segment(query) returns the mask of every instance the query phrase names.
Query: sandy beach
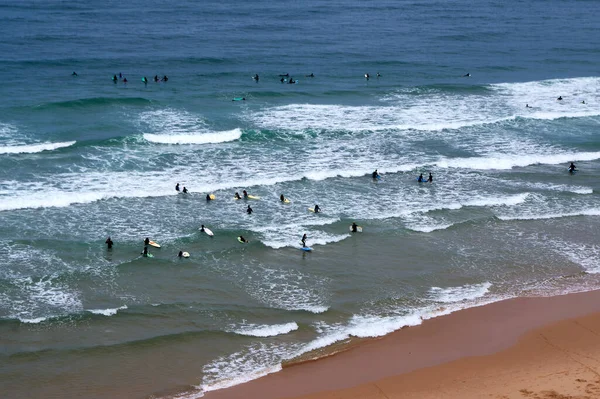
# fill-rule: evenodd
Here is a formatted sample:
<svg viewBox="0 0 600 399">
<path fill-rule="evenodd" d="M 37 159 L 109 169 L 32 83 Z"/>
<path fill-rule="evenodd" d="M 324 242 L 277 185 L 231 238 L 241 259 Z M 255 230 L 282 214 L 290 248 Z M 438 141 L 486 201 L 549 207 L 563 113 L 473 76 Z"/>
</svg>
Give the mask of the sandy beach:
<svg viewBox="0 0 600 399">
<path fill-rule="evenodd" d="M 207 393 L 207 399 L 236 398 L 304 398 L 308 399 L 361 398 L 589 398 L 600 397 L 600 290 L 546 298 L 517 298 L 465 310 L 427 321 L 416 327 L 406 328 L 379 339 L 366 342 L 352 349 L 324 359 L 284 368 L 281 372 L 231 388 Z"/>
</svg>

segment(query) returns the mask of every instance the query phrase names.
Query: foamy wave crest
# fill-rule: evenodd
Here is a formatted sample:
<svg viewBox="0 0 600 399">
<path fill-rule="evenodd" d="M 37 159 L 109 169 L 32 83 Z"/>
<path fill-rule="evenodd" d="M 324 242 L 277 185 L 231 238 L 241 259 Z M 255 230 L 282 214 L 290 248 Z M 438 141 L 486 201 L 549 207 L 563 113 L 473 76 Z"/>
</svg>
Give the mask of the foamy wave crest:
<svg viewBox="0 0 600 399">
<path fill-rule="evenodd" d="M 150 142 L 162 144 L 213 144 L 234 141 L 240 139 L 242 135 L 241 129 L 237 128 L 232 130 L 208 133 L 184 134 L 155 134 L 147 133 L 143 134 L 144 139 Z"/>
<path fill-rule="evenodd" d="M 0 154 L 12 154 L 33 153 L 37 153 L 45 151 L 50 151 L 74 145 L 77 141 L 71 141 L 67 142 L 49 143 L 44 143 L 24 145 L 20 145 L 0 146 Z"/>
<path fill-rule="evenodd" d="M 87 309 L 86 311 L 91 313 L 93 314 L 107 316 L 112 316 L 117 314 L 119 310 L 123 310 L 129 308 L 125 305 L 122 306 L 117 308 L 97 309 Z"/>
<path fill-rule="evenodd" d="M 600 152 L 580 152 L 578 153 L 550 154 L 500 154 L 482 157 L 462 158 L 456 158 L 452 159 L 444 158 L 435 162 L 436 166 L 444 168 L 460 168 L 480 170 L 495 170 L 510 169 L 514 167 L 522 167 L 539 164 L 550 164 L 552 165 L 565 164 L 572 161 L 588 161 L 600 159 Z"/>
<path fill-rule="evenodd" d="M 300 248 L 300 237 L 293 233 L 299 229 L 297 227 L 295 230 L 271 229 L 270 233 L 264 234 L 267 236 L 263 240 L 263 244 L 274 249 L 278 249 L 286 247 Z M 328 234 L 320 231 L 311 231 L 307 241 L 308 246 L 320 245 L 324 246 L 331 243 L 339 242 L 349 237 L 349 234 L 337 235 Z M 339 218 L 327 220 L 331 223 L 338 221 Z"/>
<path fill-rule="evenodd" d="M 268 337 L 286 334 L 299 328 L 296 322 L 292 322 L 288 323 L 275 325 L 260 325 L 250 324 L 234 330 L 235 333 L 242 335 L 258 337 Z"/>
<path fill-rule="evenodd" d="M 518 215 L 497 215 L 498 219 L 505 221 L 518 220 L 539 220 L 561 218 L 569 217 L 586 216 L 600 216 L 600 209 L 595 208 L 593 209 L 583 210 L 574 212 L 556 213 L 542 214 L 526 213 Z"/>
<path fill-rule="evenodd" d="M 429 290 L 430 298 L 436 302 L 447 303 L 453 303 L 465 301 L 470 301 L 482 297 L 488 293 L 490 288 L 493 285 L 489 282 L 479 284 L 465 285 L 457 287 L 439 288 L 441 287 L 433 287 Z"/>
</svg>

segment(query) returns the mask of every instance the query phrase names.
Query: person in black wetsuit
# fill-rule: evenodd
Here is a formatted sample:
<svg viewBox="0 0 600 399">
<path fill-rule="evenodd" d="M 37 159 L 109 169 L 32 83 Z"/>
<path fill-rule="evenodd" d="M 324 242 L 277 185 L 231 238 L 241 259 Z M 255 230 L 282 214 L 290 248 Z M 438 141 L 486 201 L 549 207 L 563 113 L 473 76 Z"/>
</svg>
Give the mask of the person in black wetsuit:
<svg viewBox="0 0 600 399">
<path fill-rule="evenodd" d="M 248 199 L 248 194 L 246 190 L 243 190 L 243 195 L 244 199 Z"/>
<path fill-rule="evenodd" d="M 150 240 L 149 239 L 147 236 L 144 241 L 144 245 L 146 246 L 149 245 Z"/>
<path fill-rule="evenodd" d="M 107 249 L 112 249 L 113 244 L 113 240 L 112 242 L 110 235 L 105 242 L 107 245 Z"/>
<path fill-rule="evenodd" d="M 559 101 L 562 101 L 563 100 L 562 96 L 560 96 L 556 99 Z"/>
<path fill-rule="evenodd" d="M 306 246 L 307 235 L 306 232 L 302 237 L 301 241 L 302 245 L 304 248 L 308 246 Z"/>
<path fill-rule="evenodd" d="M 119 82 L 118 81 L 117 75 L 114 75 L 112 79 L 113 82 L 115 83 Z"/>
<path fill-rule="evenodd" d="M 418 177 L 418 182 L 424 182 L 423 174 L 419 174 L 421 175 Z"/>
<path fill-rule="evenodd" d="M 207 202 L 213 200 L 210 198 L 210 194 L 207 194 L 206 196 L 206 200 Z"/>
<path fill-rule="evenodd" d="M 155 75 L 154 80 L 155 82 L 159 82 L 160 79 L 159 79 L 158 75 Z"/>
<path fill-rule="evenodd" d="M 188 193 L 188 191 L 186 187 L 184 185 L 182 193 L 183 192 L 184 193 Z"/>
<path fill-rule="evenodd" d="M 321 209 L 320 208 L 318 205 L 315 205 L 314 210 L 315 213 L 319 213 Z"/>
<path fill-rule="evenodd" d="M 178 193 L 180 190 L 180 186 L 178 182 L 175 187 L 175 189 Z"/>
<path fill-rule="evenodd" d="M 253 77 L 253 78 L 257 83 L 259 80 L 259 75 L 257 74 L 256 73 Z"/>
<path fill-rule="evenodd" d="M 144 247 L 142 254 L 145 257 L 149 256 L 148 255 L 148 248 L 149 247 L 145 246 Z"/>
<path fill-rule="evenodd" d="M 142 80 L 142 81 L 146 86 L 148 82 L 148 81 L 147 77 L 143 77 Z"/>
<path fill-rule="evenodd" d="M 235 200 L 236 199 L 240 199 L 242 198 L 237 191 L 234 195 Z"/>
<path fill-rule="evenodd" d="M 377 179 L 379 175 L 378 172 L 377 168 L 372 174 L 372 178 L 375 179 Z"/>
<path fill-rule="evenodd" d="M 355 222 L 353 222 L 351 227 L 352 227 L 351 231 L 353 232 L 357 232 L 357 227 L 358 227 Z"/>
<path fill-rule="evenodd" d="M 251 205 L 248 205 L 247 210 L 246 210 L 249 215 L 252 214 L 253 210 L 250 206 Z"/>
<path fill-rule="evenodd" d="M 163 82 L 167 82 L 169 78 L 165 75 L 164 75 L 162 79 Z"/>
<path fill-rule="evenodd" d="M 430 171 L 429 176 L 427 181 L 431 183 L 433 182 L 433 177 L 431 173 Z"/>
<path fill-rule="evenodd" d="M 73 70 L 72 76 L 76 77 L 77 76 L 79 75 L 74 71 Z"/>
<path fill-rule="evenodd" d="M 568 167 L 570 173 L 574 173 L 577 170 L 575 165 L 572 161 L 570 165 L 569 167 L 569 169 Z"/>
<path fill-rule="evenodd" d="M 285 201 L 285 198 L 283 194 L 281 194 L 280 197 L 280 201 L 283 202 Z"/>
</svg>

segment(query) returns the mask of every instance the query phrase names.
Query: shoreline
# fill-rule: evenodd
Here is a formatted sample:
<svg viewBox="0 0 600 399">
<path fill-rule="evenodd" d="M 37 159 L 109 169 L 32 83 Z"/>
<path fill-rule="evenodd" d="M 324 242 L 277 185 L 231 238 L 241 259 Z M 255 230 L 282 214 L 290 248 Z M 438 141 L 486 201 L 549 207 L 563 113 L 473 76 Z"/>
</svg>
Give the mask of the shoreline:
<svg viewBox="0 0 600 399">
<path fill-rule="evenodd" d="M 401 329 L 382 337 L 368 340 L 349 349 L 320 359 L 287 366 L 278 372 L 238 385 L 224 389 L 206 392 L 204 397 L 208 399 L 262 398 L 267 399 L 292 398 L 308 396 L 312 398 L 327 397 L 382 397 L 381 392 L 371 395 L 366 392 L 373 389 L 374 383 L 391 380 L 404 380 L 408 374 L 423 372 L 438 367 L 443 368 L 454 362 L 470 362 L 481 357 L 501 355 L 514 349 L 534 331 L 543 328 L 552 329 L 558 324 L 569 324 L 570 320 L 589 316 L 588 324 L 597 321 L 600 327 L 600 290 L 548 297 L 528 297 L 514 298 L 457 311 L 453 313 L 426 320 L 420 325 Z M 404 389 L 412 384 L 404 382 Z M 543 358 L 543 354 L 536 354 L 538 358 Z M 598 348 L 600 354 L 600 338 Z"/>
</svg>

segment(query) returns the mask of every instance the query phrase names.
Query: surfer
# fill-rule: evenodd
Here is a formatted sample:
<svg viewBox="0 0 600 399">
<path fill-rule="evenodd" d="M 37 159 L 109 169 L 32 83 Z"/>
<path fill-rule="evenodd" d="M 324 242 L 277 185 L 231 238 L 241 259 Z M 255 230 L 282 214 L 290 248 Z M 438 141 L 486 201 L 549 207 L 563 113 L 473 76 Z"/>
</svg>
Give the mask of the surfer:
<svg viewBox="0 0 600 399">
<path fill-rule="evenodd" d="M 280 201 L 283 202 L 285 201 L 285 198 L 283 194 L 281 194 L 280 197 Z"/>
<path fill-rule="evenodd" d="M 160 78 L 159 80 L 158 75 L 155 75 L 154 79 L 153 77 L 154 81 L 155 82 L 159 82 Z"/>
<path fill-rule="evenodd" d="M 556 99 L 559 101 L 562 101 L 563 100 L 562 96 L 560 96 Z"/>
<path fill-rule="evenodd" d="M 148 82 L 148 81 L 147 77 L 143 77 L 142 80 L 142 81 L 146 86 Z"/>
<path fill-rule="evenodd" d="M 114 75 L 112 79 L 114 83 L 117 83 L 118 80 L 117 75 Z"/>
<path fill-rule="evenodd" d="M 378 71 L 376 75 L 377 78 L 381 77 L 381 75 Z"/>
<path fill-rule="evenodd" d="M 119 73 L 119 79 L 122 79 L 123 78 L 122 73 Z"/>
<path fill-rule="evenodd" d="M 182 193 L 183 192 L 184 193 L 188 193 L 188 191 L 186 187 L 184 185 Z"/>
<path fill-rule="evenodd" d="M 433 182 L 433 177 L 431 172 L 429 172 L 429 176 L 427 180 L 430 184 L 431 183 Z"/>
<path fill-rule="evenodd" d="M 354 222 L 353 222 L 351 227 L 351 231 L 353 232 L 357 232 L 357 227 L 358 227 L 356 223 Z"/>
<path fill-rule="evenodd" d="M 417 178 L 418 182 L 424 182 L 423 174 L 421 173 L 418 178 L 418 180 Z"/>
<path fill-rule="evenodd" d="M 364 76 L 366 80 L 369 80 L 370 76 L 368 73 L 364 73 L 366 74 Z"/>
<path fill-rule="evenodd" d="M 467 74 L 463 75 L 463 77 L 469 77 L 472 75 L 469 73 L 465 73 Z"/>
<path fill-rule="evenodd" d="M 183 251 L 179 251 L 178 256 L 178 257 L 182 258 L 180 257 L 183 257 Z"/>
<path fill-rule="evenodd" d="M 244 237 L 240 235 L 238 238 L 241 242 L 246 243 L 247 241 Z"/>
<path fill-rule="evenodd" d="M 307 77 L 314 78 L 314 74 L 312 73 L 309 75 L 305 75 L 305 77 Z"/>
<path fill-rule="evenodd" d="M 569 168 L 568 168 L 570 173 L 574 173 L 576 171 L 576 167 L 574 163 L 572 162 L 571 161 Z"/>
<path fill-rule="evenodd" d="M 241 199 L 241 197 L 237 191 L 234 195 L 234 199 L 239 199 L 237 200 Z"/>
<path fill-rule="evenodd" d="M 288 83 L 290 84 L 294 84 L 297 82 L 292 78 L 290 78 Z"/>
<path fill-rule="evenodd" d="M 125 84 L 128 82 L 127 78 L 124 78 L 123 80 L 123 84 L 124 82 Z"/>
<path fill-rule="evenodd" d="M 76 77 L 77 76 L 79 75 L 74 71 L 73 70 L 72 76 Z"/>
<path fill-rule="evenodd" d="M 286 79 L 282 77 L 280 80 L 281 83 L 285 83 Z"/>
<path fill-rule="evenodd" d="M 253 76 L 253 81 L 254 79 L 257 83 L 259 80 L 259 76 L 260 75 L 256 74 Z"/>
<path fill-rule="evenodd" d="M 207 202 L 212 200 L 209 193 L 208 195 L 207 193 L 206 198 L 206 200 Z"/>
<path fill-rule="evenodd" d="M 168 78 L 165 74 L 162 79 L 163 82 L 167 82 L 168 80 Z"/>
<path fill-rule="evenodd" d="M 373 173 L 372 171 L 372 177 L 373 179 L 377 179 L 379 176 L 377 168 Z"/>
<path fill-rule="evenodd" d="M 178 193 L 180 190 L 180 186 L 178 182 L 175 187 L 175 189 Z"/>
<path fill-rule="evenodd" d="M 246 190 L 243 190 L 243 195 L 244 199 L 248 199 L 248 194 Z"/>
<path fill-rule="evenodd" d="M 527 104 L 526 104 L 526 108 L 532 108 Z"/>
<path fill-rule="evenodd" d="M 202 223 L 200 231 L 203 232 L 205 232 L 205 227 Z"/>
<path fill-rule="evenodd" d="M 149 239 L 147 236 L 144 241 L 144 245 L 146 246 L 149 245 L 150 240 Z"/>
<path fill-rule="evenodd" d="M 112 249 L 113 244 L 113 240 L 112 242 L 110 235 L 106 240 L 105 242 L 107 245 L 107 249 Z"/>
<path fill-rule="evenodd" d="M 307 234 L 305 233 L 302 237 L 301 241 L 303 248 L 304 248 L 308 247 L 306 246 Z"/>
<path fill-rule="evenodd" d="M 247 210 L 246 210 L 249 215 L 252 214 L 253 210 L 250 205 L 248 205 Z"/>
<path fill-rule="evenodd" d="M 582 99 L 581 104 L 586 104 L 585 100 L 583 100 Z"/>
<path fill-rule="evenodd" d="M 318 205 L 315 205 L 314 208 L 314 213 L 319 213 L 321 209 L 320 208 Z"/>
<path fill-rule="evenodd" d="M 142 254 L 145 257 L 149 256 L 148 255 L 148 248 L 149 247 L 145 246 L 144 247 Z"/>
</svg>

